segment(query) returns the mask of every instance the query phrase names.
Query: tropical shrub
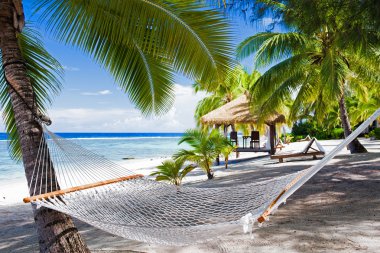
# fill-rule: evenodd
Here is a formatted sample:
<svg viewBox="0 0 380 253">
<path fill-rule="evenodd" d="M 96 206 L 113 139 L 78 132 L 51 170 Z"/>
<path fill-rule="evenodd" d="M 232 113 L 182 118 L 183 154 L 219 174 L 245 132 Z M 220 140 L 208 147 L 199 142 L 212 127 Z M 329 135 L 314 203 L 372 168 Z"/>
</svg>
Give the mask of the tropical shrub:
<svg viewBox="0 0 380 253">
<path fill-rule="evenodd" d="M 344 138 L 344 129 L 342 128 L 323 128 L 317 125 L 317 122 L 312 121 L 312 122 L 306 121 L 308 122 L 303 122 L 294 124 L 291 135 L 293 136 L 292 142 L 293 141 L 297 141 L 304 138 L 308 135 L 315 137 L 318 139 L 326 139 L 324 140 L 333 139 L 340 139 Z"/>
<path fill-rule="evenodd" d="M 195 129 L 190 129 L 185 132 L 184 136 L 180 139 L 179 144 L 186 142 L 192 149 L 190 150 L 180 149 L 177 153 L 173 155 L 173 158 L 184 161 L 188 161 L 196 163 L 207 175 L 208 179 L 213 179 L 213 174 L 211 166 L 213 162 L 222 152 L 228 145 L 231 145 L 228 140 L 215 129 L 210 132 L 203 131 Z"/>
<path fill-rule="evenodd" d="M 342 128 L 334 128 L 333 130 L 332 128 L 331 135 L 332 139 L 340 139 L 344 138 L 344 129 Z"/>
<path fill-rule="evenodd" d="M 155 180 L 158 181 L 167 181 L 172 184 L 179 186 L 180 186 L 184 177 L 196 167 L 194 165 L 190 165 L 184 166 L 184 160 L 164 160 L 161 165 L 157 166 L 157 170 L 149 175 L 154 176 L 156 176 Z"/>
<path fill-rule="evenodd" d="M 373 137 L 378 140 L 380 140 L 380 128 L 376 128 L 374 129 L 370 132 L 369 132 L 368 136 L 369 134 L 369 137 Z"/>
</svg>

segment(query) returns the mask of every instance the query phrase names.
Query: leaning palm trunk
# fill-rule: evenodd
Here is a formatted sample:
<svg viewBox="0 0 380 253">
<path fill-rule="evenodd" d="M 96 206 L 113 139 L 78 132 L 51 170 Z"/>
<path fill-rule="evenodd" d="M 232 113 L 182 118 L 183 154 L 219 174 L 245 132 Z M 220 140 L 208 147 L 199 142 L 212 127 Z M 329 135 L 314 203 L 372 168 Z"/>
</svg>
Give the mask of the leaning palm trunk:
<svg viewBox="0 0 380 253">
<path fill-rule="evenodd" d="M 346 107 L 345 102 L 344 94 L 343 93 L 339 102 L 340 113 L 340 117 L 344 131 L 345 137 L 349 136 L 352 132 L 352 131 Z M 357 138 L 356 138 L 348 145 L 348 149 L 349 149 L 351 153 L 366 153 L 367 151 L 365 147 L 361 144 Z"/>
<path fill-rule="evenodd" d="M 33 170 L 37 155 L 42 134 L 42 130 L 39 124 L 35 119 L 35 106 L 33 89 L 24 64 L 16 35 L 21 29 L 23 25 L 23 18 L 21 1 L 13 0 L 0 0 L 0 46 L 2 54 L 2 61 L 4 68 L 5 77 L 10 86 L 9 93 L 14 113 L 17 130 L 19 135 L 25 174 L 29 185 L 33 185 L 32 178 Z M 40 252 L 89 252 L 86 245 L 83 240 L 70 217 L 66 215 L 53 210 L 42 207 L 38 209 L 33 206 L 33 212 L 39 238 Z M 41 184 L 35 185 L 43 189 L 57 189 L 58 186 L 54 180 L 55 176 L 51 173 L 49 180 L 42 180 Z M 47 155 L 44 164 L 47 165 L 51 163 L 50 159 Z M 30 189 L 30 194 L 33 194 L 33 189 Z"/>
</svg>

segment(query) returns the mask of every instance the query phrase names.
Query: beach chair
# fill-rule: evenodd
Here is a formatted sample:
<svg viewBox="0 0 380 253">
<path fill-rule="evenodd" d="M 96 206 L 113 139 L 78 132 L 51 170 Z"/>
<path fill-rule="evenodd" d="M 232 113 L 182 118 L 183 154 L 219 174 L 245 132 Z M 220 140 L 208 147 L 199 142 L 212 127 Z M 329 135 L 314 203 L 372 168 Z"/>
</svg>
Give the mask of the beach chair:
<svg viewBox="0 0 380 253">
<path fill-rule="evenodd" d="M 309 136 L 311 135 L 308 135 L 304 138 L 297 141 L 299 142 L 306 141 L 310 141 L 313 139 Z"/>
<path fill-rule="evenodd" d="M 318 154 L 322 156 L 326 153 L 323 147 L 316 139 L 317 138 L 312 138 L 301 152 L 284 152 L 273 155 L 271 155 L 271 159 L 278 159 L 281 164 L 284 160 L 284 158 L 300 157 L 311 156 L 315 159 L 316 159 Z M 315 144 L 315 146 L 312 145 Z"/>
<path fill-rule="evenodd" d="M 250 148 L 260 148 L 260 136 L 259 131 L 251 131 L 251 135 Z"/>
<path fill-rule="evenodd" d="M 275 147 L 277 149 L 283 150 L 281 149 L 285 147 L 285 146 L 281 139 L 278 139 L 277 143 Z"/>
<path fill-rule="evenodd" d="M 230 131 L 230 141 L 232 145 L 234 142 L 237 147 L 238 143 L 238 136 L 236 131 L 232 131 L 231 133 Z"/>
</svg>

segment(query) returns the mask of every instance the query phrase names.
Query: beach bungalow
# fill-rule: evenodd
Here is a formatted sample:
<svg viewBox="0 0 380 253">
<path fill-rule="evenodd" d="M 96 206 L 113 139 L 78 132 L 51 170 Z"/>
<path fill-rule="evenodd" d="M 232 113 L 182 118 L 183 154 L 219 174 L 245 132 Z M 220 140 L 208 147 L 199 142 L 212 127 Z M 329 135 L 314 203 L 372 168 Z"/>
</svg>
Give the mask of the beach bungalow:
<svg viewBox="0 0 380 253">
<path fill-rule="evenodd" d="M 257 124 L 259 116 L 251 110 L 250 103 L 250 97 L 248 93 L 246 93 L 226 104 L 212 111 L 201 117 L 201 123 L 205 125 L 209 125 L 220 126 L 222 125 L 227 126 L 238 124 L 249 124 L 247 125 Z M 268 152 L 274 155 L 276 148 L 275 149 L 276 141 L 276 123 L 285 123 L 285 116 L 274 111 L 274 113 L 270 115 L 266 115 L 265 124 L 269 126 L 269 132 L 270 148 L 260 148 L 250 147 L 248 148 L 238 147 L 235 152 Z M 248 136 L 244 138 L 249 138 Z"/>
</svg>

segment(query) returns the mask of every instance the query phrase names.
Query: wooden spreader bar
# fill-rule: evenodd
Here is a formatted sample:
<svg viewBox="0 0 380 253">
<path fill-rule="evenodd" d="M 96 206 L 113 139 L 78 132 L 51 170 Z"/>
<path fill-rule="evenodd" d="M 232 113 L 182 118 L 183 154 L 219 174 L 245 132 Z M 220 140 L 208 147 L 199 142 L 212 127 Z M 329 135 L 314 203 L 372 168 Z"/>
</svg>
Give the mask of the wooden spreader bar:
<svg viewBox="0 0 380 253">
<path fill-rule="evenodd" d="M 144 177 L 145 176 L 141 174 L 137 174 L 135 175 L 127 176 L 114 179 L 107 180 L 89 184 L 69 188 L 61 190 L 59 190 L 47 193 L 33 196 L 24 198 L 23 201 L 24 203 L 28 203 L 41 199 L 47 199 L 51 197 L 61 196 L 62 195 L 82 190 L 93 188 L 100 186 L 106 185 L 119 182 L 124 181 L 140 178 Z"/>
<path fill-rule="evenodd" d="M 301 173 L 288 184 L 281 193 L 277 196 L 275 200 L 273 200 L 269 206 L 262 214 L 257 220 L 259 223 L 263 223 L 271 213 L 273 211 L 272 209 L 273 207 L 286 192 L 303 176 L 305 175 L 306 171 L 302 172 L 304 173 Z"/>
</svg>

